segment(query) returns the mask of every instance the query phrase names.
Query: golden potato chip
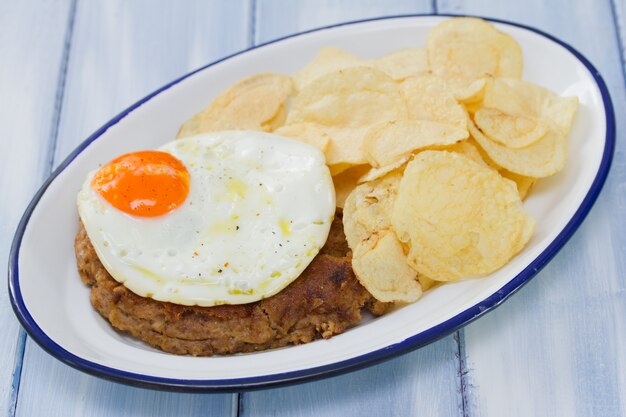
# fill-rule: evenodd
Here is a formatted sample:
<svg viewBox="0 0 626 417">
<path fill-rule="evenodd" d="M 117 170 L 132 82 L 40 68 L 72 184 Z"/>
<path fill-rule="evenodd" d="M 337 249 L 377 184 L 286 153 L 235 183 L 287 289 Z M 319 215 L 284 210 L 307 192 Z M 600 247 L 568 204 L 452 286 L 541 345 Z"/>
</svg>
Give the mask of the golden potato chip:
<svg viewBox="0 0 626 417">
<path fill-rule="evenodd" d="M 376 68 L 386 73 L 393 79 L 397 81 L 401 81 L 410 76 L 420 75 L 429 71 L 428 58 L 425 50 L 418 48 L 406 48 L 391 53 L 377 60 L 372 61 L 372 65 Z"/>
<path fill-rule="evenodd" d="M 512 180 L 516 183 L 519 195 L 521 200 L 524 200 L 527 196 L 530 190 L 536 181 L 536 178 L 528 177 L 513 173 L 505 169 L 500 167 L 488 157 L 472 138 L 471 139 L 453 145 L 441 148 L 440 150 L 445 150 L 459 153 L 484 166 L 493 169 L 505 178 Z"/>
<path fill-rule="evenodd" d="M 511 180 L 515 182 L 517 187 L 518 193 L 521 200 L 524 200 L 528 195 L 531 189 L 538 179 L 517 174 L 516 174 L 505 169 L 501 169 L 499 172 L 503 177 Z"/>
<path fill-rule="evenodd" d="M 457 86 L 453 89 L 455 98 L 460 102 L 467 105 L 473 103 L 480 101 L 482 99 L 487 82 L 487 78 L 480 78 L 475 80 L 468 84 L 465 81 L 461 83 L 456 82 Z"/>
<path fill-rule="evenodd" d="M 425 291 L 435 286 L 438 282 L 429 278 L 422 274 L 418 274 L 418 278 L 417 278 L 421 285 L 422 291 Z M 410 267 L 410 262 L 409 265 Z"/>
<path fill-rule="evenodd" d="M 386 230 L 375 233 L 367 239 L 359 243 L 353 252 L 352 267 L 359 281 L 377 300 L 385 302 L 415 302 L 422 294 L 422 289 L 417 277 L 418 273 L 407 265 L 407 258 L 400 243 L 392 231 Z"/>
<path fill-rule="evenodd" d="M 525 148 L 513 149 L 497 143 L 484 136 L 476 126 L 470 121 L 468 125 L 471 135 L 485 152 L 497 165 L 517 174 L 529 177 L 541 178 L 552 175 L 559 171 L 564 167 L 567 156 L 567 140 L 565 136 L 554 131 L 550 130 L 539 140 Z"/>
<path fill-rule="evenodd" d="M 195 115 L 184 123 L 177 134 L 178 138 L 207 132 L 236 129 L 241 130 L 248 130 L 271 131 L 284 121 L 284 105 L 287 99 L 294 91 L 293 83 L 290 77 L 284 75 L 267 73 L 254 75 L 242 80 L 231 87 L 215 99 L 207 109 Z"/>
<path fill-rule="evenodd" d="M 333 177 L 333 181 L 336 195 L 336 203 L 337 207 L 343 208 L 345 200 L 357 185 L 357 181 L 363 174 L 369 170 L 369 166 L 365 165 L 358 165 L 350 168 Z"/>
<path fill-rule="evenodd" d="M 401 120 L 388 122 L 374 127 L 369 131 L 364 140 L 364 146 L 368 162 L 376 168 L 397 163 L 415 151 L 429 147 L 454 144 L 468 137 L 468 132 L 446 123 L 418 120 Z"/>
<path fill-rule="evenodd" d="M 348 163 L 341 163 L 337 164 L 329 165 L 329 169 L 332 176 L 336 176 L 352 167 L 356 166 L 355 165 Z"/>
<path fill-rule="evenodd" d="M 491 159 L 500 166 L 514 173 L 525 176 L 538 178 L 552 175 L 563 168 L 567 155 L 567 138 L 578 104 L 577 97 L 562 97 L 544 88 L 528 82 L 512 79 L 493 79 L 486 88 L 482 103 L 485 108 L 494 109 L 506 114 L 503 119 L 516 120 L 508 124 L 518 124 L 520 119 L 530 119 L 531 122 L 524 122 L 525 128 L 517 130 L 521 133 L 530 126 L 530 136 L 538 136 L 545 129 L 546 133 L 537 140 L 520 148 L 514 146 L 525 143 L 506 141 L 505 146 L 499 141 L 482 131 L 470 121 L 469 126 L 472 135 Z M 489 122 L 483 118 L 481 127 L 497 136 Z M 480 117 L 483 108 L 475 113 L 474 118 Z M 535 128 L 532 122 L 540 126 Z M 527 138 L 522 138 L 528 142 Z"/>
<path fill-rule="evenodd" d="M 464 141 L 452 145 L 443 147 L 437 150 L 446 150 L 452 152 L 456 152 L 461 154 L 467 157 L 481 165 L 489 167 L 494 167 L 484 160 L 478 147 L 472 139 Z"/>
<path fill-rule="evenodd" d="M 425 275 L 418 272 L 417 275 L 417 279 L 419 282 L 423 291 L 425 291 L 431 288 L 440 283 L 441 282 L 431 279 Z M 412 260 L 407 257 L 407 263 L 414 271 L 418 271 L 417 270 Z M 404 253 L 408 253 L 409 249 L 409 245 L 402 242 L 399 243 L 403 246 Z"/>
<path fill-rule="evenodd" d="M 262 129 L 268 132 L 272 132 L 284 125 L 286 118 L 287 112 L 285 108 L 285 105 L 281 105 L 278 111 L 274 117 L 262 123 Z"/>
<path fill-rule="evenodd" d="M 481 165 L 488 167 L 497 171 L 505 178 L 512 180 L 516 183 L 520 199 L 524 200 L 527 196 L 537 179 L 513 173 L 505 169 L 500 167 L 488 157 L 472 138 L 471 139 L 449 146 L 441 148 L 444 150 L 460 153 L 478 163 Z"/>
<path fill-rule="evenodd" d="M 487 76 L 520 78 L 522 74 L 523 62 L 521 49 L 518 43 L 510 36 L 496 29 L 492 24 L 481 19 L 463 17 L 454 18 L 444 21 L 431 30 L 428 36 L 426 46 L 430 67 L 434 74 L 450 80 L 456 80 L 455 91 L 459 86 L 468 85 L 478 79 Z"/>
<path fill-rule="evenodd" d="M 218 130 L 241 129 L 268 131 L 316 146 L 323 151 L 335 186 L 337 207 L 342 208 L 344 233 L 353 256 L 352 265 L 359 282 L 382 304 L 415 301 L 428 289 L 443 282 L 495 272 L 526 246 L 536 223 L 524 210 L 521 203 L 537 180 L 562 170 L 567 156 L 567 139 L 579 101 L 574 97 L 562 97 L 542 87 L 519 79 L 523 68 L 521 48 L 513 38 L 486 21 L 475 18 L 451 18 L 436 26 L 428 35 L 425 49 L 407 47 L 377 59 L 362 59 L 336 48 L 321 48 L 315 58 L 291 78 L 276 74 L 259 74 L 238 82 L 214 100 L 209 107 L 183 124 L 177 137 Z"/>
<path fill-rule="evenodd" d="M 305 123 L 299 123 L 297 124 L 285 125 L 273 131 L 273 133 L 298 140 L 310 144 L 319 148 L 324 152 L 327 150 L 331 140 L 325 132 L 317 127 L 317 125 Z"/>
<path fill-rule="evenodd" d="M 360 184 L 371 181 L 381 178 L 391 172 L 396 170 L 401 171 L 404 165 L 407 163 L 411 156 L 408 155 L 403 158 L 399 160 L 394 163 L 376 168 L 372 167 L 363 175 L 358 179 L 358 184 Z"/>
<path fill-rule="evenodd" d="M 463 106 L 469 116 L 472 118 L 476 111 L 478 111 L 482 106 L 482 100 L 472 102 L 468 103 L 463 103 Z"/>
<path fill-rule="evenodd" d="M 401 172 L 395 171 L 379 179 L 359 185 L 354 190 L 345 201 L 343 213 L 344 232 L 349 246 L 354 250 L 359 242 L 366 239 L 376 232 L 390 227 L 390 216 L 395 200 L 398 185 L 402 176 Z"/>
<path fill-rule="evenodd" d="M 486 84 L 482 100 L 479 107 L 485 107 L 499 110 L 504 113 L 511 115 L 534 115 L 533 110 L 526 101 L 522 99 L 514 88 L 510 87 L 508 83 L 501 79 L 490 77 Z"/>
<path fill-rule="evenodd" d="M 460 129 L 466 130 L 466 113 L 462 106 L 456 101 L 452 92 L 444 80 L 438 77 L 432 76 L 421 76 L 408 78 L 400 84 L 403 95 L 407 103 L 408 113 L 409 118 L 415 120 L 424 120 L 449 124 Z"/>
<path fill-rule="evenodd" d="M 524 247 L 530 238 L 535 222 L 524 210 L 514 183 L 502 177 L 493 170 L 480 165 L 458 153 L 443 151 L 422 151 L 409 163 L 400 182 L 390 222 L 400 241 L 409 243 L 410 248 L 408 256 L 419 272 L 434 280 L 441 281 L 452 281 L 465 277 L 487 274 L 500 268 Z"/>
<path fill-rule="evenodd" d="M 418 273 L 417 275 L 417 279 L 420 283 L 423 291 L 425 291 L 433 287 L 439 283 L 439 282 L 431 279 L 424 274 Z M 402 247 L 405 254 L 409 252 L 410 246 L 406 243 L 399 241 Z M 413 270 L 417 271 L 416 267 L 413 261 L 407 257 L 407 263 Z"/>
<path fill-rule="evenodd" d="M 530 116 L 514 115 L 508 114 L 493 108 L 484 107 L 475 112 L 474 121 L 477 127 L 488 137 L 494 141 L 510 148 L 522 148 L 536 142 L 547 133 L 547 125 L 540 120 Z"/>
<path fill-rule="evenodd" d="M 567 135 L 570 131 L 574 116 L 578 107 L 578 97 L 563 97 L 545 88 L 526 81 L 502 78 L 492 80 L 486 88 L 482 106 L 499 110 L 510 115 L 532 117 L 542 120 L 550 128 L 554 128 L 560 135 Z"/>
<path fill-rule="evenodd" d="M 320 49 L 313 61 L 308 64 L 294 75 L 293 79 L 298 90 L 302 90 L 305 86 L 321 76 L 344 69 L 359 66 L 368 66 L 366 62 L 340 49 L 331 47 L 326 47 Z"/>
<path fill-rule="evenodd" d="M 347 243 L 353 251 L 361 241 L 366 239 L 375 231 L 369 231 L 364 224 L 360 223 L 357 217 L 359 208 L 357 205 L 356 187 L 345 199 L 342 209 L 343 209 L 343 215 L 342 220 Z"/>
<path fill-rule="evenodd" d="M 287 118 L 287 124 L 302 123 L 314 123 L 328 135 L 331 141 L 326 153 L 327 163 L 333 165 L 345 163 L 355 165 L 365 163 L 366 159 L 363 144 L 364 137 L 372 125 L 387 121 L 406 118 L 406 106 L 396 83 L 384 73 L 376 69 L 364 67 L 353 67 L 324 75 L 307 85 L 295 98 Z"/>
<path fill-rule="evenodd" d="M 467 141 L 467 143 L 473 146 L 475 150 L 477 150 L 482 160 L 482 163 L 497 171 L 504 169 L 493 161 L 472 136 L 470 134 L 470 138 Z M 471 128 L 470 131 L 471 134 Z"/>
<path fill-rule="evenodd" d="M 365 163 L 368 163 L 363 145 L 364 138 L 372 126 L 352 127 L 343 127 L 325 126 L 317 124 L 329 137 L 330 141 L 329 146 L 325 153 L 327 164 L 336 167 L 338 173 L 349 167 Z"/>
</svg>

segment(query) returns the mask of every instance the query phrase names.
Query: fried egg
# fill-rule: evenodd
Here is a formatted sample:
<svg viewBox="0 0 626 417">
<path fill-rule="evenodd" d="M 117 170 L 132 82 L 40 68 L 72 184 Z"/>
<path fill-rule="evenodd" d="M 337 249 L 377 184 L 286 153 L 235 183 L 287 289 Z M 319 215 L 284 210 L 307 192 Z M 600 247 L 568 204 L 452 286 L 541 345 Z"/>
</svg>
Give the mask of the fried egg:
<svg viewBox="0 0 626 417">
<path fill-rule="evenodd" d="M 77 197 L 79 215 L 100 260 L 112 277 L 138 295 L 177 304 L 206 306 L 249 303 L 274 295 L 297 278 L 317 254 L 327 239 L 335 209 L 335 195 L 332 180 L 322 151 L 307 144 L 267 133 L 247 131 L 232 131 L 197 135 L 170 142 L 155 151 L 142 151 L 121 156 L 88 175 Z"/>
</svg>

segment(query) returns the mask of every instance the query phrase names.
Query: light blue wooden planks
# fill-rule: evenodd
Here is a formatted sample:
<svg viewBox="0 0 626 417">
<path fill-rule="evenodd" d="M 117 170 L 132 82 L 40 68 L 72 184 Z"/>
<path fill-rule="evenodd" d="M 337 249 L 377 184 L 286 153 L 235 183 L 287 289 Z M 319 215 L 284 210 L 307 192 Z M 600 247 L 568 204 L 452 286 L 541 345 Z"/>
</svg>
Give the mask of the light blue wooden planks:
<svg viewBox="0 0 626 417">
<path fill-rule="evenodd" d="M 250 5 L 248 1 L 222 2 L 189 1 L 184 7 L 165 1 L 144 1 L 134 2 L 114 1 L 96 5 L 86 1 L 79 2 L 76 32 L 72 44 L 64 116 L 61 121 L 59 139 L 55 160 L 56 165 L 82 140 L 122 110 L 163 85 L 188 72 L 212 61 L 247 47 L 249 39 Z"/>
<path fill-rule="evenodd" d="M 326 0 L 302 0 L 298 1 L 282 0 L 256 0 L 255 16 L 255 43 L 261 43 L 297 32 L 344 22 L 384 16 L 432 12 L 432 2 L 428 0 L 397 0 L 393 1 L 379 0 L 344 0 L 340 1 Z"/>
<path fill-rule="evenodd" d="M 54 5 L 30 1 L 0 3 L 0 54 L 2 61 L 0 69 L 0 194 L 3 199 L 0 209 L 0 265 L 6 266 L 13 234 L 23 211 L 36 189 L 43 181 L 49 170 L 48 162 L 50 153 L 47 143 L 51 133 L 55 109 L 56 88 L 62 56 L 63 44 L 68 21 L 70 0 L 58 2 Z M 6 282 L 0 286 L 0 327 L 2 334 L 0 341 L 0 415 L 13 414 L 19 381 L 23 349 L 24 335 L 11 309 L 6 291 Z"/>
<path fill-rule="evenodd" d="M 462 404 L 460 381 L 458 374 L 458 346 L 454 337 L 450 336 L 425 348 L 379 365 L 342 376 L 287 388 L 241 394 L 241 416 L 256 417 L 279 415 L 284 416 L 344 416 L 348 415 L 381 416 L 452 416 L 461 414 Z M 426 13 L 432 10 L 430 1 L 340 1 L 305 1 L 293 2 L 260 0 L 255 14 L 256 42 L 263 42 L 292 33 L 335 23 L 387 15 L 415 13 Z"/>
<path fill-rule="evenodd" d="M 461 415 L 461 406 L 460 387 L 457 383 L 458 377 L 457 344 L 453 337 L 447 337 L 422 349 L 375 366 L 337 377 L 290 387 L 241 394 L 241 403 L 240 416 L 251 417 L 280 416 L 288 417 L 313 416 L 435 416 L 445 417 Z"/>
<path fill-rule="evenodd" d="M 613 416 L 626 414 L 626 358 L 626 297 L 625 266 L 623 255 L 626 242 L 625 168 L 624 119 L 625 105 L 623 76 L 611 2 L 587 0 L 574 2 L 533 0 L 522 2 L 470 1 L 439 1 L 439 12 L 478 14 L 521 22 L 540 28 L 568 42 L 588 57 L 604 76 L 612 95 L 617 116 L 618 138 L 613 168 L 603 192 L 588 218 L 566 246 L 535 279 L 499 309 L 466 328 L 464 332 L 468 367 L 468 416 L 571 416 Z"/>
<path fill-rule="evenodd" d="M 468 371 L 465 416 L 590 415 L 626 415 L 626 404 L 620 393 L 626 392 L 626 352 L 625 258 L 626 171 L 623 137 L 619 138 L 613 170 L 603 193 L 584 225 L 559 255 L 537 278 L 500 308 L 464 330 Z M 247 2 L 186 3 L 184 8 L 160 2 L 79 3 L 75 31 L 72 39 L 55 165 L 80 141 L 120 110 L 169 80 L 211 60 L 246 46 L 250 39 L 261 42 L 317 26 L 380 15 L 428 11 L 430 2 L 341 1 L 310 1 L 295 2 L 258 0 L 253 11 Z M 0 5 L 0 50 L 4 58 L 0 71 L 0 92 L 16 100 L 0 102 L 0 195 L 12 195 L 12 204 L 0 207 L 0 229 L 9 237 L 27 201 L 47 171 L 47 149 L 69 7 L 67 3 L 58 9 L 29 3 Z M 287 415 L 460 415 L 462 406 L 456 356 L 458 344 L 450 337 L 418 351 L 368 369 L 322 381 L 242 395 L 242 416 Z M 168 394 L 121 386 L 89 377 L 55 361 L 29 341 L 26 352 L 17 415 L 228 415 L 237 411 L 231 404 L 233 396 L 219 395 Z M 484 14 L 531 24 L 569 41 L 597 65 L 610 87 L 618 116 L 618 136 L 624 132 L 624 81 L 610 1 L 510 2 L 506 1 L 438 1 L 439 12 Z M 5 297 L 0 294 L 0 324 L 8 336 L 0 342 L 0 409 L 10 408 L 11 374 L 16 353 L 17 326 Z M 617 19 L 623 26 L 625 3 L 617 1 Z M 5 62 L 28 62 L 29 71 L 9 66 Z M 9 240 L 5 238 L 0 246 L 0 259 L 8 252 Z M 25 21 L 33 21 L 34 32 L 23 26 Z M 19 134 L 21 141 L 6 141 Z M 250 31 L 248 23 L 253 21 L 256 31 Z"/>
<path fill-rule="evenodd" d="M 246 47 L 249 39 L 250 6 L 249 2 L 186 2 L 185 7 L 165 1 L 146 1 L 79 2 L 71 44 L 54 165 L 58 164 L 73 148 L 101 125 L 132 103 L 171 80 L 191 70 L 218 58 Z M 56 415 L 65 416 L 112 416 L 229 415 L 236 410 L 236 395 L 210 395 L 167 393 L 127 387 L 86 375 L 60 363 L 30 341 L 26 345 L 16 416 Z M 39 74 L 48 69 L 41 68 Z"/>
</svg>

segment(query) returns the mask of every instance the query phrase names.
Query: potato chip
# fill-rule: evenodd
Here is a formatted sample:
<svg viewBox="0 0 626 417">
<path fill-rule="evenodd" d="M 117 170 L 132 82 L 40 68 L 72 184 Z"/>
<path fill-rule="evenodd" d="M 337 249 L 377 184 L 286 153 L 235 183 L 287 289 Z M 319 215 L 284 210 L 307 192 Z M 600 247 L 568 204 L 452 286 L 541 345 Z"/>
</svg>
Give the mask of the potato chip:
<svg viewBox="0 0 626 417">
<path fill-rule="evenodd" d="M 407 103 L 408 113 L 409 118 L 413 120 L 423 120 L 450 124 L 460 129 L 466 130 L 466 113 L 462 106 L 457 102 L 451 90 L 443 79 L 433 76 L 409 77 L 401 83 L 401 90 Z"/>
<path fill-rule="evenodd" d="M 483 157 L 478 147 L 472 139 L 464 141 L 452 145 L 443 147 L 438 150 L 446 150 L 452 152 L 456 152 L 461 154 L 467 157 L 481 165 L 488 167 L 495 167 L 495 165 L 490 165 Z"/>
<path fill-rule="evenodd" d="M 336 203 L 337 207 L 343 208 L 345 200 L 357 185 L 358 179 L 369 170 L 369 166 L 365 165 L 358 165 L 350 168 L 333 177 L 333 181 L 336 195 Z"/>
<path fill-rule="evenodd" d="M 517 174 L 529 177 L 541 178 L 552 175 L 559 171 L 564 167 L 567 156 L 567 140 L 565 136 L 554 131 L 550 130 L 539 140 L 525 148 L 513 149 L 497 143 L 484 136 L 476 126 L 470 121 L 468 125 L 472 136 L 486 153 L 490 159 L 494 161 L 497 165 Z"/>
<path fill-rule="evenodd" d="M 491 23 L 475 18 L 454 18 L 444 21 L 431 30 L 428 36 L 426 46 L 430 67 L 434 74 L 458 82 L 453 87 L 457 90 L 459 86 L 468 85 L 474 81 L 486 76 L 520 78 L 522 74 L 523 61 L 521 47 L 512 37 L 496 29 Z"/>
<path fill-rule="evenodd" d="M 526 81 L 502 78 L 493 80 L 486 88 L 483 100 L 483 106 L 499 110 L 510 115 L 532 117 L 539 119 L 555 130 L 561 135 L 567 135 L 570 131 L 574 116 L 578 107 L 578 97 L 563 97 L 545 88 Z"/>
<path fill-rule="evenodd" d="M 480 109 L 474 114 L 477 124 L 480 120 L 482 131 L 474 123 L 469 125 L 471 134 L 493 161 L 502 167 L 516 174 L 536 178 L 550 176 L 563 168 L 567 155 L 567 138 L 578 104 L 577 97 L 562 97 L 544 88 L 531 83 L 519 80 L 502 78 L 491 80 L 485 91 L 482 104 L 485 109 Z M 506 115 L 498 117 L 506 121 L 493 123 L 485 114 L 489 115 L 492 111 L 486 109 L 494 109 Z M 502 140 L 507 130 L 523 134 L 514 139 Z M 522 129 L 506 127 L 520 124 L 521 119 Z M 545 134 L 533 142 L 529 139 L 535 140 L 544 130 Z"/>
<path fill-rule="evenodd" d="M 344 69 L 359 66 L 367 66 L 366 61 L 360 59 L 340 49 L 331 47 L 326 47 L 320 49 L 313 61 L 308 64 L 294 75 L 293 79 L 297 89 L 301 90 L 307 85 L 316 79 L 324 75 Z"/>
<path fill-rule="evenodd" d="M 498 143 L 514 149 L 523 148 L 536 142 L 544 136 L 547 132 L 547 124 L 531 116 L 511 115 L 493 108 L 483 107 L 478 110 L 474 116 L 474 121 L 477 127 L 489 138 Z"/>
<path fill-rule="evenodd" d="M 415 151 L 429 147 L 454 144 L 468 137 L 468 131 L 460 129 L 449 124 L 422 120 L 401 120 L 388 122 L 372 128 L 365 137 L 364 146 L 368 162 L 375 168 L 396 163 L 402 160 Z"/>
<path fill-rule="evenodd" d="M 480 78 L 475 80 L 468 84 L 464 81 L 462 83 L 456 82 L 456 88 L 452 86 L 456 100 L 466 105 L 480 101 L 482 99 L 487 82 L 487 78 Z"/>
<path fill-rule="evenodd" d="M 399 186 L 390 222 L 400 241 L 409 243 L 410 248 L 408 256 L 419 272 L 434 280 L 443 281 L 453 281 L 464 277 L 488 274 L 500 268 L 524 247 L 530 238 L 535 222 L 524 210 L 514 183 L 502 177 L 493 170 L 480 165 L 458 153 L 443 151 L 424 151 L 415 156 L 406 168 Z"/>
<path fill-rule="evenodd" d="M 345 201 L 343 215 L 344 230 L 349 247 L 354 250 L 359 242 L 366 239 L 376 232 L 390 227 L 390 216 L 395 200 L 398 185 L 403 173 L 395 171 L 382 178 L 357 186 Z"/>
<path fill-rule="evenodd" d="M 365 137 L 372 126 L 352 127 L 343 127 L 325 126 L 317 124 L 317 126 L 325 132 L 329 136 L 330 140 L 329 146 L 325 153 L 327 163 L 332 167 L 336 167 L 336 171 L 340 172 L 348 167 L 361 164 L 367 163 L 367 159 L 364 148 L 363 143 Z"/>
<path fill-rule="evenodd" d="M 262 129 L 268 132 L 272 132 L 284 125 L 286 118 L 287 113 L 285 105 L 281 105 L 278 110 L 278 111 L 274 117 L 262 123 Z"/>
<path fill-rule="evenodd" d="M 342 220 L 346 239 L 352 252 L 352 266 L 359 281 L 381 304 L 416 301 L 427 289 L 446 281 L 488 274 L 498 269 L 525 247 L 536 225 L 521 205 L 538 178 L 549 176 L 563 168 L 567 155 L 567 139 L 578 104 L 576 97 L 562 97 L 542 87 L 519 79 L 523 68 L 521 48 L 513 38 L 478 18 L 453 18 L 440 23 L 429 33 L 425 49 L 413 48 L 400 49 L 378 59 L 364 60 L 337 48 L 320 48 L 316 58 L 291 78 L 276 74 L 261 74 L 244 79 L 219 96 L 206 110 L 195 115 L 181 127 L 178 137 L 216 130 L 245 129 L 268 131 L 316 146 L 323 151 L 335 185 L 337 206 L 343 210 Z"/>
<path fill-rule="evenodd" d="M 329 165 L 329 169 L 332 176 L 336 176 L 352 167 L 356 166 L 355 165 L 348 163 L 341 163 L 337 164 Z"/>
<path fill-rule="evenodd" d="M 418 273 L 418 277 L 417 278 L 420 283 L 422 290 L 422 291 L 426 291 L 431 288 L 435 286 L 438 282 L 429 278 L 422 274 Z M 409 261 L 409 266 L 411 266 L 410 262 Z"/>
<path fill-rule="evenodd" d="M 408 162 L 411 156 L 409 154 L 403 158 L 391 164 L 383 166 L 376 168 L 372 167 L 363 175 L 357 180 L 358 184 L 360 184 L 378 179 L 383 177 L 389 173 L 398 170 L 399 172 L 403 170 L 403 166 Z"/>
<path fill-rule="evenodd" d="M 468 103 L 464 103 L 463 106 L 469 116 L 472 118 L 476 111 L 477 111 L 482 107 L 482 103 L 481 100 L 477 101 Z"/>
<path fill-rule="evenodd" d="M 178 138 L 207 132 L 236 129 L 241 130 L 248 130 L 271 131 L 284 121 L 284 106 L 287 99 L 294 91 L 294 84 L 289 76 L 267 73 L 254 75 L 238 82 L 215 99 L 208 108 L 195 115 L 184 123 L 177 134 Z"/>
<path fill-rule="evenodd" d="M 372 65 L 376 68 L 386 73 L 393 79 L 397 81 L 401 81 L 408 77 L 426 73 L 430 70 L 427 55 L 425 49 L 415 48 L 406 48 L 391 53 L 377 60 L 372 61 Z"/>
<path fill-rule="evenodd" d="M 529 195 L 531 189 L 538 179 L 517 174 L 516 174 L 505 169 L 501 169 L 499 172 L 503 177 L 511 180 L 515 182 L 517 187 L 518 193 L 522 201 Z"/>
<path fill-rule="evenodd" d="M 488 167 L 495 170 L 502 176 L 515 182 L 517 186 L 518 191 L 521 201 L 526 198 L 537 179 L 532 177 L 528 177 L 513 173 L 505 169 L 500 167 L 488 157 L 472 138 L 471 139 L 449 146 L 441 148 L 444 150 L 460 153 L 483 166 Z"/>
<path fill-rule="evenodd" d="M 299 123 L 297 124 L 285 125 L 273 131 L 273 133 L 301 141 L 317 147 L 324 152 L 327 150 L 331 140 L 325 132 L 317 127 L 317 125 L 305 123 Z"/>
<path fill-rule="evenodd" d="M 342 209 L 343 209 L 343 215 L 342 220 L 347 243 L 350 249 L 354 250 L 361 241 L 366 239 L 376 230 L 372 231 L 368 230 L 366 226 L 359 221 L 358 216 L 359 207 L 357 205 L 357 197 L 355 193 L 358 186 L 345 198 Z"/>
<path fill-rule="evenodd" d="M 491 168 L 499 172 L 504 169 L 492 160 L 489 156 L 472 136 L 470 134 L 470 138 L 467 141 L 467 143 L 473 146 L 478 152 L 482 160 L 482 162 Z M 470 131 L 471 134 L 471 128 Z"/>
<path fill-rule="evenodd" d="M 400 244 L 393 231 L 387 230 L 373 234 L 370 238 L 359 243 L 353 252 L 352 267 L 359 281 L 377 300 L 385 302 L 414 302 L 422 296 L 422 289 L 417 277 L 418 273 L 407 265 L 407 259 Z"/>
<path fill-rule="evenodd" d="M 485 87 L 482 102 L 479 107 L 485 107 L 499 110 L 504 113 L 511 115 L 518 115 L 522 116 L 534 114 L 532 109 L 527 102 L 522 99 L 514 88 L 510 87 L 508 83 L 504 82 L 504 79 L 499 79 L 490 77 Z"/>
<path fill-rule="evenodd" d="M 295 98 L 287 118 L 287 124 L 302 123 L 314 123 L 330 137 L 331 141 L 326 153 L 327 163 L 333 165 L 345 163 L 355 165 L 365 163 L 366 159 L 363 147 L 363 140 L 371 126 L 383 122 L 406 118 L 406 106 L 396 83 L 387 75 L 376 69 L 364 67 L 354 67 L 327 74 L 315 80 L 306 86 Z"/>
</svg>

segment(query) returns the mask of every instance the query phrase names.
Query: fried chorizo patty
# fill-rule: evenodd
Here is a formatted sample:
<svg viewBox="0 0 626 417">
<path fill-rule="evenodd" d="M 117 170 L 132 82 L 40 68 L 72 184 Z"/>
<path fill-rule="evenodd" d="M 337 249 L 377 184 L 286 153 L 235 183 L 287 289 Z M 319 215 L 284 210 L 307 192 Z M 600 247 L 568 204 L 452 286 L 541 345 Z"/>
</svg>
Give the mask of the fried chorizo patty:
<svg viewBox="0 0 626 417">
<path fill-rule="evenodd" d="M 337 214 L 325 246 L 298 279 L 276 295 L 260 301 L 248 304 L 207 307 L 179 305 L 138 296 L 113 279 L 99 260 L 82 224 L 74 242 L 78 268 L 82 281 L 91 287 L 91 302 L 95 309 L 116 328 L 166 352 L 199 356 L 257 351 L 294 344 L 306 343 L 320 337 L 327 338 L 339 333 L 361 321 L 361 311 L 364 306 L 376 314 L 384 312 L 384 306 L 376 302 L 355 277 L 347 254 L 349 250 L 344 236 L 340 213 Z"/>
</svg>

